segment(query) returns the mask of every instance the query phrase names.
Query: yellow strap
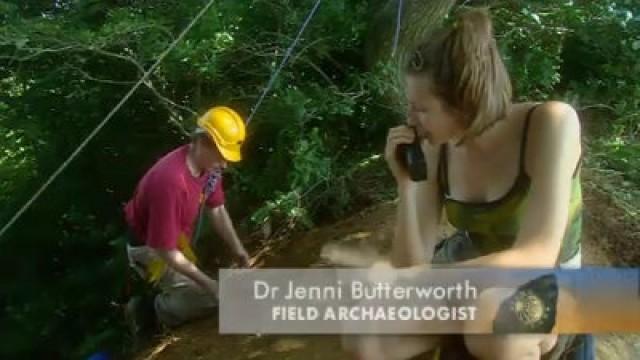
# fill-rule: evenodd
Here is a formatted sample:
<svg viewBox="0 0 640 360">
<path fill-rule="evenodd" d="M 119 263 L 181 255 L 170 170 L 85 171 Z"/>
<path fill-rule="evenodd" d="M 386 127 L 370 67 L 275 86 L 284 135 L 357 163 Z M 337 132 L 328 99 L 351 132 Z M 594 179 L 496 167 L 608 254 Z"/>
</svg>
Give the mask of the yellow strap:
<svg viewBox="0 0 640 360">
<path fill-rule="evenodd" d="M 166 270 L 166 262 L 160 258 L 156 258 L 148 263 L 147 267 L 148 281 L 152 283 L 157 283 L 161 279 L 164 274 Z M 178 248 L 188 260 L 197 265 L 198 264 L 198 260 L 196 256 L 186 235 L 183 232 L 178 239 Z"/>
</svg>

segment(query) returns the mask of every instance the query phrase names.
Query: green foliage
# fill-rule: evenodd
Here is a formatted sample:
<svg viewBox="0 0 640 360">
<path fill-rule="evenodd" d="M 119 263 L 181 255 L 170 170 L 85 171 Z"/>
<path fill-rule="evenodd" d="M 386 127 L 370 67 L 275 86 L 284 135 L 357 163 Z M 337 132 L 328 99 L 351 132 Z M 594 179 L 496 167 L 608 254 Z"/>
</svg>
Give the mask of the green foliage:
<svg viewBox="0 0 640 360">
<path fill-rule="evenodd" d="M 535 10 L 530 10 L 531 5 L 522 7 L 519 11 L 509 8 L 498 8 L 493 12 L 498 40 L 506 64 L 514 81 L 514 88 L 516 97 L 523 100 L 535 100 L 549 96 L 559 82 L 561 77 L 559 70 L 562 62 L 560 55 L 566 30 L 556 14 L 539 15 Z M 555 9 L 555 11 L 562 11 L 562 5 Z"/>
<path fill-rule="evenodd" d="M 219 0 L 154 73 L 4 239 L 0 239 L 2 265 L 14 271 L 3 276 L 1 328 L 13 329 L 0 347 L 1 358 L 82 358 L 96 350 L 125 353 L 127 341 L 119 308 L 125 268 L 122 239 L 117 240 L 122 203 L 129 198 L 138 179 L 159 156 L 185 141 L 183 131 L 193 126 L 196 114 L 215 104 L 229 104 L 247 116 L 272 73 L 278 65 L 314 1 L 262 0 L 249 1 Z M 360 206 L 393 196 L 393 186 L 381 155 L 388 128 L 404 119 L 395 63 L 383 60 L 369 68 L 364 54 L 367 29 L 380 2 L 334 0 L 323 2 L 291 58 L 251 123 L 243 151 L 246 160 L 231 169 L 225 180 L 228 202 L 235 219 L 247 219 L 249 228 L 271 223 L 278 234 L 342 216 Z M 203 0 L 0 1 L 0 203 L 0 219 L 7 221 L 137 81 L 204 4 Z M 573 99 L 579 109 L 594 104 L 611 110 L 589 146 L 591 164 L 621 172 L 634 189 L 640 185 L 638 137 L 640 118 L 640 5 L 630 1 L 509 1 L 491 1 L 499 44 L 512 77 L 518 100 Z M 375 39 L 393 36 L 375 33 Z"/>
<path fill-rule="evenodd" d="M 632 1 L 616 1 L 580 1 L 498 2 L 493 11 L 498 39 L 514 82 L 518 98 L 537 101 L 548 98 L 560 98 L 572 102 L 579 111 L 590 109 L 609 109 L 605 116 L 596 116 L 598 124 L 587 123 L 585 127 L 596 135 L 590 141 L 587 154 L 591 165 L 602 169 L 620 172 L 628 185 L 624 187 L 628 195 L 640 186 L 640 176 L 638 172 L 638 138 L 640 127 L 640 4 Z M 584 117 L 595 116 L 585 112 Z"/>
<path fill-rule="evenodd" d="M 124 275 L 122 242 L 109 243 L 122 228 L 114 228 L 121 218 L 120 205 L 129 198 L 138 179 L 159 155 L 185 141 L 178 134 L 193 126 L 194 114 L 216 103 L 228 103 L 247 115 L 314 2 L 254 1 L 249 4 L 230 0 L 217 2 L 134 96 L 2 240 L 4 264 L 15 269 L 15 278 L 2 280 L 13 284 L 3 308 L 8 310 L 2 322 L 16 330 L 0 350 L 2 358 L 25 357 L 81 358 L 101 348 L 120 353 L 127 341 L 118 306 Z M 8 199 L 0 217 L 7 220 L 75 148 L 153 62 L 204 3 L 193 1 L 61 2 L 58 7 L 43 3 L 39 9 L 18 7 L 14 18 L 7 18 L 0 32 L 0 129 L 2 133 L 2 198 Z M 227 193 L 237 218 L 247 217 L 257 224 L 270 220 L 280 229 L 288 230 L 310 225 L 319 217 L 342 213 L 350 205 L 344 172 L 382 146 L 388 125 L 398 120 L 386 107 L 383 74 L 365 70 L 360 54 L 366 20 L 366 1 L 327 1 L 305 33 L 298 48 L 251 125 L 243 163 L 229 174 Z M 17 260 L 32 257 L 36 266 Z"/>
</svg>

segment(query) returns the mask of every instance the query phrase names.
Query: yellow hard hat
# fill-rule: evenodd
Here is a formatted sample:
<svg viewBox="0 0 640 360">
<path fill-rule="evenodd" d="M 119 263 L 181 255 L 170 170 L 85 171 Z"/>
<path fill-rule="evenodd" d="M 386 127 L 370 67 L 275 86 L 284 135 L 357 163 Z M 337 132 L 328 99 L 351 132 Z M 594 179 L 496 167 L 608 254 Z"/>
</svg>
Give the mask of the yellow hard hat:
<svg viewBox="0 0 640 360">
<path fill-rule="evenodd" d="M 240 148 L 246 137 L 245 124 L 242 118 L 235 111 L 230 108 L 222 106 L 218 106 L 211 109 L 198 119 L 197 123 L 199 127 L 207 133 L 217 146 L 219 151 L 227 161 L 236 162 L 242 159 Z"/>
</svg>

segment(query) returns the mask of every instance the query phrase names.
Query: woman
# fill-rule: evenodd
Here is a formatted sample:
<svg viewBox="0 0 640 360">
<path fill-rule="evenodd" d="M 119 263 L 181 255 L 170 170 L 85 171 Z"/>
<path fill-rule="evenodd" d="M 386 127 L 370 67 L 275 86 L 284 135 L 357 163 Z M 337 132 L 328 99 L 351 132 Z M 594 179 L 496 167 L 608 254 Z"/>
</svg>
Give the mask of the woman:
<svg viewBox="0 0 640 360">
<path fill-rule="evenodd" d="M 570 105 L 555 101 L 536 103 L 513 103 L 509 76 L 500 56 L 492 31 L 491 21 L 486 10 L 474 9 L 458 14 L 454 23 L 445 27 L 412 53 L 406 67 L 406 90 L 409 104 L 407 124 L 390 130 L 385 151 L 386 160 L 397 183 L 399 199 L 395 237 L 392 247 L 392 264 L 397 267 L 409 267 L 433 262 L 475 267 L 531 267 L 580 266 L 581 198 L 579 174 L 581 153 L 580 124 L 576 112 Z M 469 353 L 478 359 L 536 359 L 562 351 L 566 341 L 548 332 L 539 335 L 465 336 L 464 343 Z M 392 359 L 406 358 L 442 344 L 430 337 L 417 346 L 414 338 L 406 340 L 406 347 L 401 338 L 380 338 L 376 351 L 379 358 Z M 399 145 L 413 143 L 417 135 L 428 165 L 428 180 L 419 182 L 412 181 L 405 167 L 398 161 L 397 150 Z M 437 237 L 442 210 L 459 233 L 438 244 Z M 513 293 L 486 295 L 497 302 L 489 306 L 495 314 L 501 302 L 508 303 Z M 547 278 L 532 287 L 551 286 Z M 386 348 L 384 342 L 395 345 Z"/>
</svg>

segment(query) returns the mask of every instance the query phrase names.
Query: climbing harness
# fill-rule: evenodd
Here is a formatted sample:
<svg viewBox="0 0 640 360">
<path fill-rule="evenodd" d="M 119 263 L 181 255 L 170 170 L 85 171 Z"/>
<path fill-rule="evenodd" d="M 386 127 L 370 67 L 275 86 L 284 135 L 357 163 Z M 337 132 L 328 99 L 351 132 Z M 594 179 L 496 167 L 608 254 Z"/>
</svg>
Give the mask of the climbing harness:
<svg viewBox="0 0 640 360">
<path fill-rule="evenodd" d="M 194 234 L 192 238 L 192 243 L 194 248 L 199 238 L 201 230 L 202 223 L 204 218 L 204 210 L 206 202 L 209 197 L 213 192 L 221 176 L 221 171 L 215 171 L 210 173 L 205 184 L 203 191 L 201 196 L 199 209 L 198 214 L 198 218 Z"/>
</svg>

